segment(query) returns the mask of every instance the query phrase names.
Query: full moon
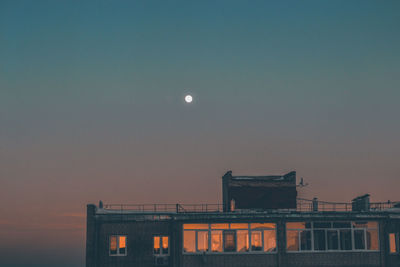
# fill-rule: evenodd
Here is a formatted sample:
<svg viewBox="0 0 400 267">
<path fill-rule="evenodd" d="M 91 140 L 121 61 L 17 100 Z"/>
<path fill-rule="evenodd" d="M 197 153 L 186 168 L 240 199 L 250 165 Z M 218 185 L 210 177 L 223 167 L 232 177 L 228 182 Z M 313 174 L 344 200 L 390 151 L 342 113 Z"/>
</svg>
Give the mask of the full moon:
<svg viewBox="0 0 400 267">
<path fill-rule="evenodd" d="M 185 102 L 187 103 L 191 103 L 193 101 L 193 97 L 190 95 L 186 95 L 185 98 Z"/>
</svg>

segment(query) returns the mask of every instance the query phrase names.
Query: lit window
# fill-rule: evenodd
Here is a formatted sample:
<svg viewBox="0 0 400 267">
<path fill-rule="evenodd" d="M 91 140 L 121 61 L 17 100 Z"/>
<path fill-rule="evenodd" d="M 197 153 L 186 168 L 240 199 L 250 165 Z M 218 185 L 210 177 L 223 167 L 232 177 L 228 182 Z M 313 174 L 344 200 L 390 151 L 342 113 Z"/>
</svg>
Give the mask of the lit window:
<svg viewBox="0 0 400 267">
<path fill-rule="evenodd" d="M 389 249 L 390 253 L 395 253 L 397 252 L 396 239 L 396 234 L 394 233 L 389 233 Z"/>
<path fill-rule="evenodd" d="M 114 235 L 112 236 L 110 236 L 109 243 L 109 255 L 112 256 L 126 256 L 127 252 L 126 243 L 126 236 Z"/>
<path fill-rule="evenodd" d="M 227 252 L 232 252 L 236 251 L 236 235 L 235 237 L 236 231 L 225 231 L 223 232 L 224 236 L 224 251 Z"/>
<path fill-rule="evenodd" d="M 158 236 L 154 236 L 154 254 L 160 254 L 160 237 Z"/>
<path fill-rule="evenodd" d="M 211 251 L 214 252 L 221 252 L 223 251 L 222 242 L 222 231 L 218 230 L 220 231 L 211 231 Z"/>
<path fill-rule="evenodd" d="M 169 237 L 167 236 L 154 236 L 153 239 L 154 243 L 153 250 L 154 255 L 168 255 L 169 253 Z"/>
<path fill-rule="evenodd" d="M 269 253 L 276 251 L 276 223 L 214 223 L 210 224 L 183 224 L 183 253 L 217 253 L 228 252 L 245 253 L 251 251 L 257 251 Z"/>
<path fill-rule="evenodd" d="M 376 229 L 367 229 L 366 235 L 367 239 L 367 250 L 379 250 L 379 244 L 378 239 L 379 241 L 378 234 L 378 230 Z"/>
<path fill-rule="evenodd" d="M 208 251 L 208 231 L 198 231 L 197 234 L 197 250 L 201 252 L 205 252 Z"/>
<path fill-rule="evenodd" d="M 237 236 L 237 252 L 248 252 L 249 250 L 249 237 L 248 230 L 238 230 L 236 234 Z"/>
<path fill-rule="evenodd" d="M 251 223 L 251 229 L 275 229 L 275 224 L 273 223 Z"/>
<path fill-rule="evenodd" d="M 193 230 L 204 229 L 208 229 L 208 224 L 184 224 L 183 226 L 184 230 Z"/>
<path fill-rule="evenodd" d="M 297 230 L 287 230 L 286 234 L 286 238 L 287 250 L 290 251 L 298 251 L 299 249 L 299 235 Z"/>
<path fill-rule="evenodd" d="M 267 252 L 272 252 L 276 251 L 276 231 L 274 230 L 264 230 L 264 251 Z"/>
<path fill-rule="evenodd" d="M 195 242 L 196 238 L 196 231 L 184 231 L 184 252 L 188 252 L 193 253 L 191 252 L 196 252 Z"/>
<path fill-rule="evenodd" d="M 225 223 L 221 224 L 211 224 L 211 229 L 229 229 L 229 224 Z"/>
<path fill-rule="evenodd" d="M 252 251 L 262 251 L 262 240 L 261 231 L 252 231 L 251 236 L 251 247 Z"/>
</svg>

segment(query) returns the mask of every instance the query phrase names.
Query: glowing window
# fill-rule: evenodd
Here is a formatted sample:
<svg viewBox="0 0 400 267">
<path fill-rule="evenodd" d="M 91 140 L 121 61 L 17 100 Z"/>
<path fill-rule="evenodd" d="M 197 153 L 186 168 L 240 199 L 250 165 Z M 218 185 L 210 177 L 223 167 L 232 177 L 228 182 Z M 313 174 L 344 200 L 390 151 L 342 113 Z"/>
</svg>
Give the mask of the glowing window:
<svg viewBox="0 0 400 267">
<path fill-rule="evenodd" d="M 246 223 L 231 223 L 230 225 L 230 229 L 248 229 L 248 224 Z"/>
<path fill-rule="evenodd" d="M 267 252 L 272 252 L 276 251 L 276 231 L 274 230 L 264 230 L 264 251 Z"/>
<path fill-rule="evenodd" d="M 299 249 L 299 236 L 298 231 L 294 230 L 287 230 L 286 238 L 287 248 L 288 251 L 298 251 Z"/>
<path fill-rule="evenodd" d="M 223 251 L 222 242 L 222 231 L 211 231 L 211 251 L 214 252 L 221 252 Z"/>
<path fill-rule="evenodd" d="M 397 252 L 396 241 L 396 234 L 394 233 L 389 233 L 389 252 L 391 253 L 395 253 Z"/>
<path fill-rule="evenodd" d="M 197 234 L 197 251 L 201 252 L 205 252 L 208 251 L 208 231 L 198 231 Z"/>
<path fill-rule="evenodd" d="M 154 254 L 160 254 L 160 237 L 158 236 L 154 236 Z"/>
<path fill-rule="evenodd" d="M 286 228 L 289 229 L 305 229 L 306 227 L 306 223 L 304 222 L 290 222 L 286 223 Z"/>
<path fill-rule="evenodd" d="M 204 229 L 208 229 L 208 224 L 184 224 L 183 227 L 184 230 L 193 230 Z"/>
<path fill-rule="evenodd" d="M 252 231 L 251 234 L 251 250 L 254 251 L 262 251 L 262 232 L 260 231 Z"/>
<path fill-rule="evenodd" d="M 248 230 L 238 230 L 237 232 L 236 230 L 237 242 L 237 252 L 248 252 L 249 250 L 249 235 Z"/>
<path fill-rule="evenodd" d="M 183 236 L 184 234 L 184 252 L 196 252 L 195 242 L 196 238 L 196 231 L 184 231 Z"/>
<path fill-rule="evenodd" d="M 229 229 L 229 224 L 225 223 L 226 224 L 211 224 L 211 229 Z"/>
<path fill-rule="evenodd" d="M 275 229 L 276 227 L 277 226 L 273 223 L 251 223 L 251 229 Z"/>
<path fill-rule="evenodd" d="M 379 250 L 378 231 L 377 229 L 368 229 L 366 230 L 367 246 L 367 250 Z"/>
<path fill-rule="evenodd" d="M 154 243 L 153 247 L 153 251 L 154 255 L 168 255 L 169 253 L 169 237 L 167 236 L 154 236 L 153 239 L 153 243 Z"/>
<path fill-rule="evenodd" d="M 112 256 L 126 256 L 127 252 L 126 240 L 126 236 L 116 235 L 112 235 L 114 236 L 110 236 L 109 241 L 109 255 Z"/>
</svg>

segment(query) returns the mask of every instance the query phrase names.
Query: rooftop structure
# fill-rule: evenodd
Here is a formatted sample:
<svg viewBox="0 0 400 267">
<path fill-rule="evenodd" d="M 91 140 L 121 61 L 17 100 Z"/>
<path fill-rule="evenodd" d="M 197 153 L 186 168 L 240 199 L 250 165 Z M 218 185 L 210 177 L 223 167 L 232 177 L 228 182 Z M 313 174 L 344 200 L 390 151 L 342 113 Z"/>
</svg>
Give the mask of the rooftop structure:
<svg viewBox="0 0 400 267">
<path fill-rule="evenodd" d="M 98 206 L 89 203 L 87 210 L 87 235 L 86 266 L 177 266 L 210 266 L 214 267 L 233 266 L 349 266 L 383 266 L 387 267 L 400 266 L 399 244 L 400 222 L 400 208 L 398 202 L 370 203 L 369 195 L 360 196 L 347 203 L 324 202 L 316 199 L 309 200 L 297 198 L 296 173 L 292 172 L 281 176 L 232 176 L 232 172 L 228 172 L 222 177 L 223 199 L 222 204 L 104 204 L 100 202 Z"/>
</svg>

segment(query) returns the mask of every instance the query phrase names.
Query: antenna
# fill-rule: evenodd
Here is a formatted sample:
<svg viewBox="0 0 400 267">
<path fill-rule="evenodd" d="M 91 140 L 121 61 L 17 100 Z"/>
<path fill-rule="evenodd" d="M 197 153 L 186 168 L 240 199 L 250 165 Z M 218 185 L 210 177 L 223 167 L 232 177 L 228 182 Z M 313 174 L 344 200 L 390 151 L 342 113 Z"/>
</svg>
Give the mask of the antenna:
<svg viewBox="0 0 400 267">
<path fill-rule="evenodd" d="M 299 188 L 305 187 L 309 185 L 308 183 L 304 183 L 304 179 L 301 177 L 300 181 L 298 185 L 295 186 L 297 187 L 301 187 Z"/>
</svg>

